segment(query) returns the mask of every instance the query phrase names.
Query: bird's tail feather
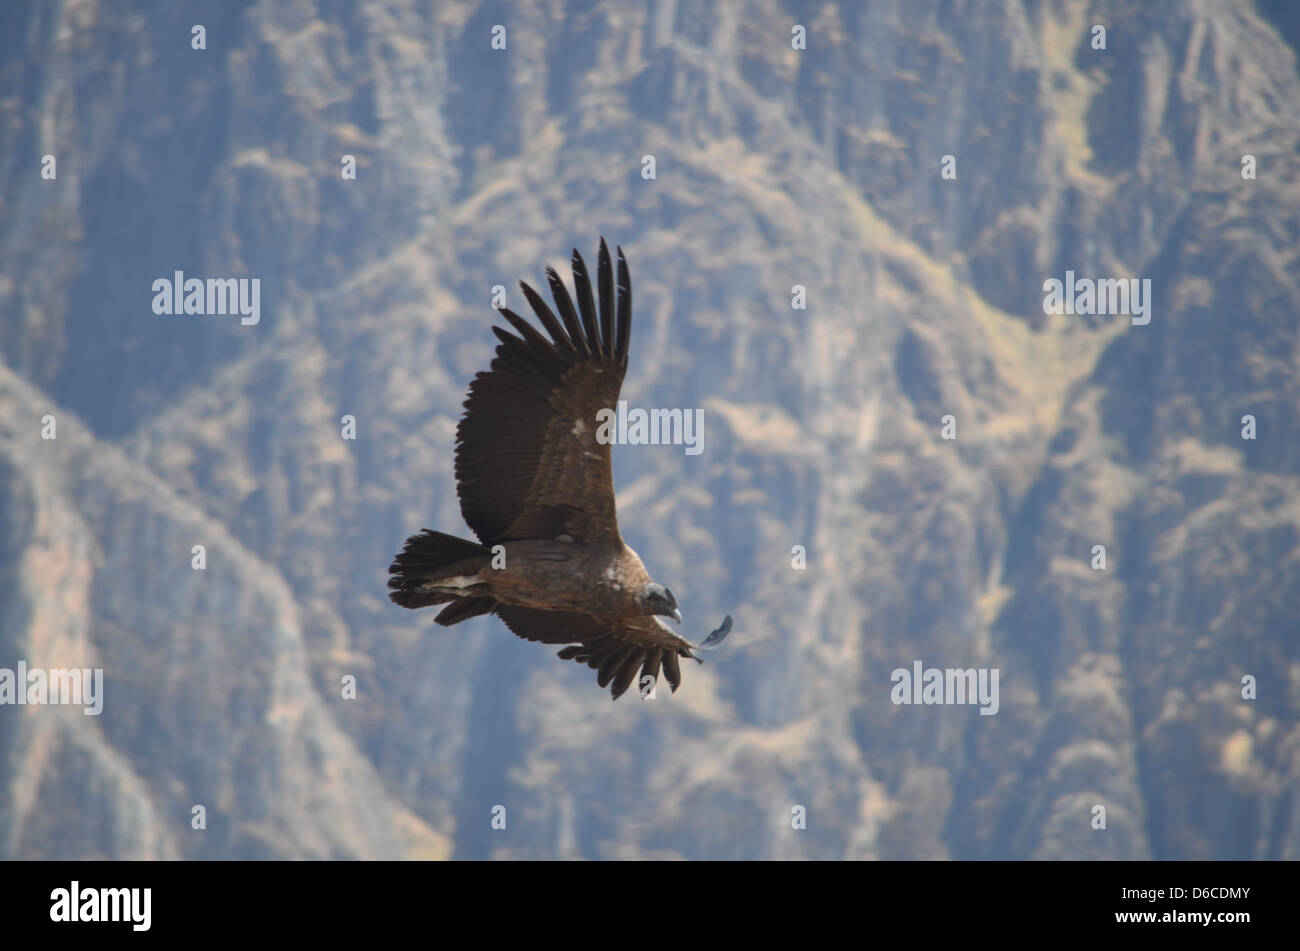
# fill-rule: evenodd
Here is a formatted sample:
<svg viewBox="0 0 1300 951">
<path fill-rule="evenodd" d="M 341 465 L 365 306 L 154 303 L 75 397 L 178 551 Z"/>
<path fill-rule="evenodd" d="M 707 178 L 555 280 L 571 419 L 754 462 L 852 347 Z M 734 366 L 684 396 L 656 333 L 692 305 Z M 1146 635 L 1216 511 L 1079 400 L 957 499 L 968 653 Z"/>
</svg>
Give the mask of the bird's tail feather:
<svg viewBox="0 0 1300 951">
<path fill-rule="evenodd" d="M 447 625 L 490 611 L 494 602 L 490 598 L 460 597 L 451 592 L 426 590 L 427 585 L 443 576 L 477 572 L 491 555 L 491 550 L 480 544 L 443 533 L 424 529 L 421 533 L 411 536 L 390 567 L 389 596 L 398 605 L 412 609 L 451 601 L 455 603 L 436 617 L 437 622 Z"/>
</svg>

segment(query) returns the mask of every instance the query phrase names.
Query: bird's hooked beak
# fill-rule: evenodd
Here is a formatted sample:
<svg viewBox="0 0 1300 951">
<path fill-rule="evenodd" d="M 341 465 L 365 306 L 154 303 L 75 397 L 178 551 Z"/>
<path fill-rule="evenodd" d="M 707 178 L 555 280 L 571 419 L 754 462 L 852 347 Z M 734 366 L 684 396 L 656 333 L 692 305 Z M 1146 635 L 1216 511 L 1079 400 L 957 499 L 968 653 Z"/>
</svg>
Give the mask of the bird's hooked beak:
<svg viewBox="0 0 1300 951">
<path fill-rule="evenodd" d="M 663 595 L 671 612 L 670 616 L 680 625 L 683 619 L 674 596 L 670 589 L 663 587 Z"/>
<path fill-rule="evenodd" d="M 660 585 L 651 583 L 647 591 L 646 600 L 650 607 L 651 613 L 671 618 L 681 625 L 683 619 L 671 590 Z"/>
</svg>

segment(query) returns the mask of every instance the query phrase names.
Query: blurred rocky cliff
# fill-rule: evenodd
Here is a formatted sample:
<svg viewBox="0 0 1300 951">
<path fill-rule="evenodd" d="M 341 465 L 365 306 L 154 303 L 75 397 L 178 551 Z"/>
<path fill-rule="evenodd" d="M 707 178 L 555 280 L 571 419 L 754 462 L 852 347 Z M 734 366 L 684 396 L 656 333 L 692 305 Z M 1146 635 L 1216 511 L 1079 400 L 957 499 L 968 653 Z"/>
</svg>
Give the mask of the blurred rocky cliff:
<svg viewBox="0 0 1300 951">
<path fill-rule="evenodd" d="M 193 5 L 75 1 L 13 6 L 0 33 L 0 665 L 102 666 L 105 709 L 0 706 L 0 857 L 1059 858 L 1300 858 L 1300 78 L 1286 28 L 1247 3 L 1054 0 L 654 3 L 263 0 Z M 482 618 L 448 631 L 386 600 L 386 568 L 407 534 L 426 526 L 464 535 L 451 476 L 454 429 L 468 380 L 491 359 L 494 284 L 521 310 L 518 286 L 606 235 L 628 252 L 636 300 L 629 405 L 704 409 L 704 451 L 628 446 L 614 450 L 622 533 L 682 604 L 687 636 L 700 637 L 730 610 L 736 632 L 674 695 L 610 702 L 589 671 Z M 1067 273 L 1151 280 L 1151 321 L 1044 314 L 1043 282 Z M 153 314 L 153 281 L 185 275 L 260 279 L 261 322 Z M 890 671 L 924 665 L 1000 669 L 1001 710 L 892 704 Z"/>
</svg>

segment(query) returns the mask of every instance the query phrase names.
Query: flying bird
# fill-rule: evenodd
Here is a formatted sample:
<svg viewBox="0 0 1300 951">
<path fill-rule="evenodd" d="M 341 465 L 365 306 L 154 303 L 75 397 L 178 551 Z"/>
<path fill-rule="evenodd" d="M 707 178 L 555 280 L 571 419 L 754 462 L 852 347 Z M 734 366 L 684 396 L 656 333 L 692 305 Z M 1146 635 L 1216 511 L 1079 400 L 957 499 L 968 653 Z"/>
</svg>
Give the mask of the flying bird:
<svg viewBox="0 0 1300 951">
<path fill-rule="evenodd" d="M 683 621 L 672 591 L 654 581 L 637 554 L 623 540 L 618 530 L 609 441 L 598 439 L 597 413 L 615 407 L 627 368 L 632 316 L 632 291 L 626 258 L 618 247 L 617 301 L 610 252 L 601 238 L 595 294 L 584 261 L 576 249 L 572 253 L 573 298 L 554 268 L 545 269 L 559 317 L 533 288 L 521 281 L 522 291 L 546 334 L 507 308 L 499 311 L 517 334 L 493 325 L 499 344 L 488 371 L 478 373 L 470 385 L 456 437 L 455 470 L 461 513 L 479 542 L 425 529 L 409 538 L 389 569 L 390 599 L 405 608 L 446 605 L 434 620 L 445 627 L 492 612 L 519 638 L 565 647 L 557 655 L 595 668 L 599 687 L 609 686 L 616 701 L 636 678 L 644 692 L 663 675 L 675 693 L 681 682 L 679 658 L 699 659 L 693 651 L 716 648 L 731 630 L 731 615 L 699 645 L 678 636 L 664 618 Z"/>
</svg>

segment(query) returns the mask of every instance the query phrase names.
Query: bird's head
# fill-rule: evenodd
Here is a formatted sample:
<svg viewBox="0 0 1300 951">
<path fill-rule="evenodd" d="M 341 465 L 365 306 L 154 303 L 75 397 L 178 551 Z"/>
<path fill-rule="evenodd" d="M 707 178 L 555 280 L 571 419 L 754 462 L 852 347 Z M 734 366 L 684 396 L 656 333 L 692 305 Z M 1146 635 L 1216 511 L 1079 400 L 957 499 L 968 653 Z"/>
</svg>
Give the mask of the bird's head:
<svg viewBox="0 0 1300 951">
<path fill-rule="evenodd" d="M 671 591 L 663 586 L 652 582 L 644 590 L 642 599 L 647 614 L 664 616 L 672 618 L 678 623 L 682 623 L 682 617 L 678 609 L 677 603 Z"/>
</svg>

